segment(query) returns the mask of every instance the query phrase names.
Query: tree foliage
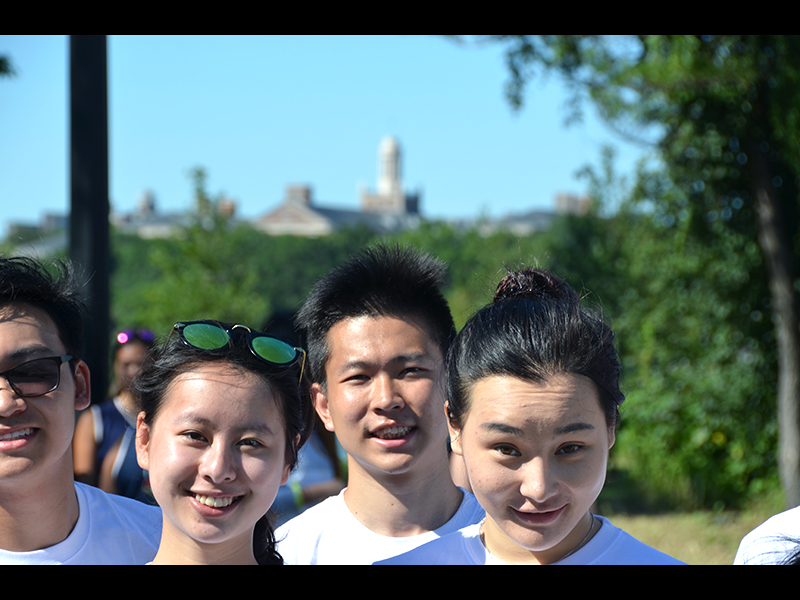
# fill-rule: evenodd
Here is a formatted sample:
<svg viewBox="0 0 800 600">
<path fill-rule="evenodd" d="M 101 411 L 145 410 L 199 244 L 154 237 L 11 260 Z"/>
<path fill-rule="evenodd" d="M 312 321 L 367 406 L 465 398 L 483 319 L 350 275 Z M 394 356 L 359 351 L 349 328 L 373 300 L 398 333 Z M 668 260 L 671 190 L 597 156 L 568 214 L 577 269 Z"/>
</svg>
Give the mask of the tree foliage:
<svg viewBox="0 0 800 600">
<path fill-rule="evenodd" d="M 766 379 L 776 381 L 772 389 L 751 382 L 758 394 L 752 419 L 756 427 L 762 426 L 763 404 L 777 397 L 781 443 L 777 455 L 789 506 L 800 504 L 800 332 L 798 326 L 795 264 L 798 257 L 798 176 L 800 172 L 800 144 L 798 140 L 800 40 L 795 36 L 521 36 L 486 36 L 485 41 L 505 44 L 510 77 L 506 92 L 513 107 L 522 107 L 526 82 L 540 73 L 555 71 L 564 76 L 575 92 L 573 108 L 580 115 L 580 98 L 590 98 L 607 122 L 622 135 L 651 144 L 663 168 L 641 172 L 632 199 L 654 221 L 650 225 L 679 241 L 677 248 L 666 246 L 642 265 L 644 276 L 661 280 L 665 284 L 635 289 L 663 295 L 653 301 L 652 319 L 675 319 L 670 337 L 682 331 L 686 347 L 698 343 L 706 352 L 689 362 L 708 366 L 693 373 L 707 381 L 712 378 L 711 357 L 722 367 L 718 389 L 726 385 L 755 401 L 739 381 L 735 356 L 742 356 L 740 336 L 764 349 L 758 366 Z M 706 419 L 714 441 L 730 440 L 713 417 L 744 399 L 729 394 L 712 394 L 703 386 L 695 386 L 697 393 L 679 397 L 679 406 L 698 423 Z M 720 462 L 699 456 L 692 467 L 688 458 L 675 460 L 674 468 L 690 476 L 691 495 L 701 502 L 717 493 L 706 488 L 719 485 Z M 771 341 L 749 335 L 745 326 L 717 328 L 720 323 L 735 321 L 736 304 L 743 319 L 757 315 L 774 324 Z M 691 302 L 689 314 L 663 297 L 678 288 Z M 639 257 L 631 253 L 631 269 L 648 253 L 647 240 L 639 239 Z M 776 453 L 769 451 L 759 456 L 766 466 L 774 465 Z M 754 467 L 742 467 L 744 487 L 754 476 Z M 648 330 L 648 318 L 638 325 L 639 338 Z M 659 344 L 671 352 L 681 350 L 659 338 Z M 711 322 L 716 327 L 714 336 L 701 334 Z M 659 354 L 641 355 L 640 367 Z M 652 430 L 666 426 L 653 420 Z M 627 233 L 621 244 L 637 237 Z M 687 444 L 675 432 L 679 447 Z M 631 270 L 634 284 L 642 285 Z"/>
</svg>

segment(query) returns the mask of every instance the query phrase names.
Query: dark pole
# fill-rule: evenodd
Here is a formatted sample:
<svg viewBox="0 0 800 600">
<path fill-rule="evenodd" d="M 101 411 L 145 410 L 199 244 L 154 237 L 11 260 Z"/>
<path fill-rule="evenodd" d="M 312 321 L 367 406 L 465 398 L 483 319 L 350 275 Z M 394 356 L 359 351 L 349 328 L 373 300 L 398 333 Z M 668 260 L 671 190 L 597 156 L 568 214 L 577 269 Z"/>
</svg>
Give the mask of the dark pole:
<svg viewBox="0 0 800 600">
<path fill-rule="evenodd" d="M 97 403 L 105 399 L 109 377 L 108 373 L 110 305 L 109 279 L 110 271 L 108 172 L 107 48 L 105 35 L 70 35 L 70 105 L 71 185 L 70 256 L 84 271 L 87 281 L 84 291 L 90 314 L 85 331 L 86 350 L 83 358 L 91 370 L 92 404 Z"/>
</svg>

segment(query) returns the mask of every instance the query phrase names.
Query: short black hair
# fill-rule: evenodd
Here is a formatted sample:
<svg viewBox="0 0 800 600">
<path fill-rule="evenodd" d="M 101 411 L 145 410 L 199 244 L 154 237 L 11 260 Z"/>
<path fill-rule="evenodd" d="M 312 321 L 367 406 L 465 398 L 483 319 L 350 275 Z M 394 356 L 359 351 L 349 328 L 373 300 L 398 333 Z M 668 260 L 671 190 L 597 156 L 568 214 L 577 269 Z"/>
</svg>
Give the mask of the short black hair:
<svg viewBox="0 0 800 600">
<path fill-rule="evenodd" d="M 444 357 L 455 335 L 455 325 L 446 300 L 441 290 L 447 267 L 444 262 L 414 248 L 380 243 L 363 249 L 343 264 L 334 268 L 315 284 L 297 315 L 297 325 L 304 332 L 312 381 L 326 385 L 325 364 L 330 356 L 327 337 L 331 328 L 343 319 L 365 316 L 376 317 L 420 317 L 428 328 L 428 333 Z"/>
<path fill-rule="evenodd" d="M 508 274 L 499 284 L 493 302 L 481 309 L 468 321 L 451 346 L 447 359 L 448 410 L 450 420 L 461 426 L 468 411 L 471 390 L 478 380 L 492 376 L 510 376 L 539 383 L 556 374 L 569 373 L 588 377 L 596 386 L 598 397 L 609 427 L 616 428 L 619 421 L 619 407 L 625 399 L 620 387 L 621 367 L 614 345 L 614 333 L 600 310 L 583 306 L 578 294 L 562 279 L 546 271 L 538 269 L 525 269 Z"/>
<path fill-rule="evenodd" d="M 75 266 L 68 260 L 53 259 L 46 264 L 29 257 L 0 257 L 0 307 L 15 304 L 26 304 L 44 311 L 55 323 L 61 340 L 65 347 L 66 353 L 73 356 L 73 364 L 84 356 L 84 321 L 87 313 L 85 303 L 80 294 L 81 282 Z"/>
</svg>

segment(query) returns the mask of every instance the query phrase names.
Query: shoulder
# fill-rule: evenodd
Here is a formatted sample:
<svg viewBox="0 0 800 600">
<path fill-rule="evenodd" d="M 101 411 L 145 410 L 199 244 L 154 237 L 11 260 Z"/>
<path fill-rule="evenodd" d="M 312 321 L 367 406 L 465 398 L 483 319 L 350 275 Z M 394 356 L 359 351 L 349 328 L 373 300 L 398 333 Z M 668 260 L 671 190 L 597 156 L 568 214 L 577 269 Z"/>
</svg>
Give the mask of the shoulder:
<svg viewBox="0 0 800 600">
<path fill-rule="evenodd" d="M 637 565 L 681 565 L 685 563 L 643 543 L 624 531 L 616 527 L 606 517 L 596 516 L 602 524 L 600 530 L 590 542 L 576 553 L 557 564 Z"/>
<path fill-rule="evenodd" d="M 79 508 L 78 521 L 68 537 L 56 545 L 36 551 L 16 553 L 0 550 L 0 564 L 25 564 L 34 565 L 57 564 L 84 565 L 105 564 L 144 564 L 155 556 L 160 539 L 161 527 L 160 509 L 142 504 L 132 500 L 108 494 L 96 488 L 75 482 L 74 486 Z"/>
<path fill-rule="evenodd" d="M 128 548 L 134 556 L 140 553 L 146 555 L 154 551 L 146 560 L 151 559 L 157 549 L 161 534 L 162 520 L 161 510 L 157 507 L 148 505 L 132 499 L 107 493 L 97 488 L 76 482 L 75 486 L 80 510 L 79 519 L 85 519 L 88 533 L 87 544 L 92 548 Z"/>
<path fill-rule="evenodd" d="M 742 540 L 734 560 L 734 564 L 767 564 L 780 562 L 788 552 L 794 549 L 796 542 L 790 538 L 800 538 L 800 507 L 796 507 L 773 516 L 747 534 Z"/>
<path fill-rule="evenodd" d="M 460 488 L 463 494 L 462 500 L 454 516 L 444 525 L 435 531 L 440 536 L 448 535 L 461 529 L 482 521 L 485 516 L 485 512 L 478 502 L 474 495 L 467 491 Z"/>
<path fill-rule="evenodd" d="M 278 551 L 282 556 L 286 564 L 308 564 L 314 561 L 309 557 L 315 553 L 319 541 L 330 529 L 341 527 L 342 523 L 353 518 L 343 500 L 342 491 L 339 495 L 330 497 L 306 510 L 282 525 L 274 532 Z"/>
<path fill-rule="evenodd" d="M 294 534 L 311 529 L 315 529 L 320 525 L 329 522 L 330 519 L 342 514 L 348 512 L 341 493 L 337 495 L 329 497 L 317 504 L 307 509 L 297 516 L 291 519 L 279 527 L 276 531 L 276 538 L 280 540 L 281 533 L 288 535 L 290 533 Z"/>
<path fill-rule="evenodd" d="M 480 539 L 480 523 L 474 523 L 455 532 L 442 536 L 402 554 L 373 563 L 377 565 L 482 565 L 487 563 L 488 555 Z"/>
</svg>

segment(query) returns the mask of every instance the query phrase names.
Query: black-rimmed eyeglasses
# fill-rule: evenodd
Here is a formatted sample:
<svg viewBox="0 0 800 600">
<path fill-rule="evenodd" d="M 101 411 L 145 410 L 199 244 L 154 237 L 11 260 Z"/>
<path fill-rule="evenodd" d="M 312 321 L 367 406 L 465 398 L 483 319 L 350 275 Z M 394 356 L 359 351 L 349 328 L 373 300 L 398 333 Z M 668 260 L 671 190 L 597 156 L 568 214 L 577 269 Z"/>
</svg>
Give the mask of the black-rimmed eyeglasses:
<svg viewBox="0 0 800 600">
<path fill-rule="evenodd" d="M 73 357 L 69 355 L 63 355 L 36 359 L 22 363 L 4 372 L 0 372 L 0 376 L 6 379 L 14 392 L 17 396 L 25 398 L 41 396 L 51 392 L 58 388 L 60 381 L 60 368 L 63 363 L 70 361 Z"/>
</svg>

